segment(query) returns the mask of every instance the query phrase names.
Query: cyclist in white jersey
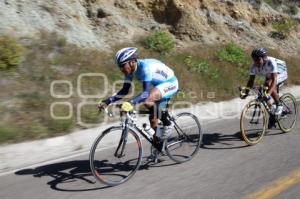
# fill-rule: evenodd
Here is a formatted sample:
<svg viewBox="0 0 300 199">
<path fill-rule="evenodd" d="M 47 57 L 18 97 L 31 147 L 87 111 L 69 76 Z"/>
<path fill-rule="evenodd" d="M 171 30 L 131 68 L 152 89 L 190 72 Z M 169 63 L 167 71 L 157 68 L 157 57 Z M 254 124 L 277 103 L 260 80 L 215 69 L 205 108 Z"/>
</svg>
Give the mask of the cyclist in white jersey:
<svg viewBox="0 0 300 199">
<path fill-rule="evenodd" d="M 163 63 L 155 59 L 138 59 L 137 48 L 131 47 L 120 49 L 116 54 L 116 62 L 121 70 L 125 75 L 123 87 L 116 95 L 112 96 L 107 99 L 102 101 L 98 106 L 99 110 L 114 102 L 122 98 L 127 95 L 131 86 L 131 83 L 134 77 L 143 83 L 143 91 L 138 95 L 132 98 L 129 102 L 133 105 L 143 102 L 146 107 L 150 110 L 150 114 L 149 118 L 151 127 L 156 131 L 158 123 L 157 112 L 158 107 L 156 105 L 160 106 L 160 105 L 164 106 L 166 101 L 172 97 L 177 92 L 178 88 L 178 82 L 176 77 L 172 69 L 171 69 Z M 171 123 L 162 116 L 161 115 L 161 119 L 164 124 L 165 131 L 170 131 L 171 129 L 170 125 Z M 155 133 L 154 140 L 158 140 Z"/>
<path fill-rule="evenodd" d="M 251 65 L 250 72 L 250 76 L 247 85 L 248 88 L 251 88 L 253 86 L 256 75 L 262 75 L 266 77 L 265 84 L 268 87 L 266 99 L 269 107 L 272 107 L 272 99 L 274 100 L 276 107 L 271 111 L 276 115 L 280 115 L 283 109 L 282 105 L 279 101 L 278 89 L 279 85 L 282 85 L 284 81 L 288 79 L 286 63 L 284 61 L 277 59 L 273 57 L 267 56 L 267 50 L 264 48 L 257 48 L 252 51 L 251 56 L 253 60 L 253 64 Z M 245 95 L 241 96 L 242 100 L 248 96 L 248 91 L 247 89 Z"/>
</svg>

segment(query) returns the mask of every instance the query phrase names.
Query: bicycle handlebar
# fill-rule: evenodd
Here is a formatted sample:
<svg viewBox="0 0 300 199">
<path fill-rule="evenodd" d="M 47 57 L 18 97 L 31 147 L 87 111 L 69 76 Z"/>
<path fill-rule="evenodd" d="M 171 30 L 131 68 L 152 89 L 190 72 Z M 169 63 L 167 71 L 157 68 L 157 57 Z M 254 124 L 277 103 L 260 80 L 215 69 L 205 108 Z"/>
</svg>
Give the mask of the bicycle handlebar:
<svg viewBox="0 0 300 199">
<path fill-rule="evenodd" d="M 269 95 L 267 93 L 268 87 L 263 85 L 258 85 L 260 86 L 254 86 L 251 88 L 243 87 L 239 87 L 239 91 L 242 93 L 243 92 L 247 89 L 249 89 L 249 93 L 253 94 L 253 95 L 257 95 L 262 91 L 263 91 L 262 95 L 265 96 Z M 252 93 L 251 92 L 252 90 Z"/>
<path fill-rule="evenodd" d="M 131 115 L 134 115 L 138 112 L 134 110 L 132 111 L 126 112 L 121 109 L 121 104 L 117 104 L 115 105 L 118 109 L 119 107 L 120 115 L 123 115 L 121 114 L 126 113 L 126 117 L 133 121 L 137 121 L 138 120 Z M 99 111 L 103 111 L 102 110 L 110 117 L 113 117 L 114 115 L 114 114 L 108 110 L 108 107 L 113 105 L 108 105 L 108 106 L 102 109 L 99 109 Z"/>
</svg>

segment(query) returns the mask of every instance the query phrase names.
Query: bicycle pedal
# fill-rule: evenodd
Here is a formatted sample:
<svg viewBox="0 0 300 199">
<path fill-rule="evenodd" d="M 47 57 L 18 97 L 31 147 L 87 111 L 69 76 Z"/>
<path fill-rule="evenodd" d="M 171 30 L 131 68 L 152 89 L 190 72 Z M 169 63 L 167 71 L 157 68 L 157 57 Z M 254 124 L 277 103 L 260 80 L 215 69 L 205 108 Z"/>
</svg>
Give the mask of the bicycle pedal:
<svg viewBox="0 0 300 199">
<path fill-rule="evenodd" d="M 158 163 L 158 159 L 157 155 L 155 155 L 151 154 L 148 158 L 147 156 L 147 161 L 150 162 Z"/>
<path fill-rule="evenodd" d="M 167 154 L 165 148 L 162 148 L 162 150 L 158 152 L 160 153 L 157 155 L 162 156 L 166 156 Z"/>
<path fill-rule="evenodd" d="M 283 111 L 280 116 L 282 118 L 286 118 L 288 114 L 291 114 L 289 112 L 285 111 Z"/>
</svg>

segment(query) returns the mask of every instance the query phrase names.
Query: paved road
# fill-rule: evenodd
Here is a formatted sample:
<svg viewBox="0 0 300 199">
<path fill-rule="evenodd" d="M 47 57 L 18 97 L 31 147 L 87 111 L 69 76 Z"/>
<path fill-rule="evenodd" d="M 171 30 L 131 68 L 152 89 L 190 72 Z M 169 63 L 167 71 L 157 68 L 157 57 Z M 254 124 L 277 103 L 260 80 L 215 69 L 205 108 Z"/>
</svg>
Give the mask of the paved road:
<svg viewBox="0 0 300 199">
<path fill-rule="evenodd" d="M 95 182 L 89 171 L 88 154 L 67 160 L 32 168 L 20 170 L 16 173 L 0 177 L 0 199 L 51 199 L 55 198 L 64 199 L 70 198 L 74 199 L 117 198 L 121 199 L 144 198 L 185 198 L 226 199 L 244 198 L 259 191 L 264 187 L 270 192 L 278 191 L 277 185 L 287 185 L 274 197 L 277 199 L 281 198 L 296 199 L 300 198 L 300 173 L 293 174 L 294 171 L 300 168 L 300 123 L 298 118 L 297 125 L 291 133 L 283 134 L 277 129 L 266 135 L 262 143 L 248 148 L 239 137 L 239 119 L 234 119 L 211 122 L 204 125 L 203 147 L 192 161 L 178 165 L 172 165 L 171 161 L 167 159 L 157 165 L 142 169 L 128 182 L 120 186 L 109 188 Z M 289 175 L 287 179 L 281 178 Z"/>
</svg>

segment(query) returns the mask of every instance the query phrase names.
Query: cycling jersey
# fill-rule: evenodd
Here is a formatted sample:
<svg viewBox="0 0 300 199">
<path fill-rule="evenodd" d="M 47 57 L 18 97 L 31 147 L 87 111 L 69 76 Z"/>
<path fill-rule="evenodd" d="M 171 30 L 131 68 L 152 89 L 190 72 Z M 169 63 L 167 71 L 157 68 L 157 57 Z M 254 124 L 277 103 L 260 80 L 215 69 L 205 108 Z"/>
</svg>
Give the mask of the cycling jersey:
<svg viewBox="0 0 300 199">
<path fill-rule="evenodd" d="M 150 81 L 152 85 L 156 86 L 169 80 L 175 77 L 174 74 L 173 70 L 161 62 L 157 60 L 153 59 L 138 59 L 137 62 L 137 68 L 136 73 L 125 76 L 125 80 L 130 81 L 132 81 L 133 77 L 135 76 L 138 80 L 143 81 Z"/>
<path fill-rule="evenodd" d="M 284 61 L 277 59 L 273 57 L 267 57 L 267 61 L 262 67 L 258 67 L 254 64 L 251 66 L 250 71 L 250 75 L 262 75 L 266 77 L 267 79 L 271 78 L 271 74 L 273 73 L 277 73 L 278 74 L 277 79 L 277 84 L 278 84 L 286 80 L 288 77 L 286 64 Z"/>
<path fill-rule="evenodd" d="M 136 104 L 141 102 L 148 98 L 150 94 L 151 86 L 152 85 L 160 90 L 161 96 L 161 100 L 169 99 L 177 92 L 178 88 L 178 81 L 172 69 L 171 69 L 163 63 L 157 60 L 153 59 L 137 59 L 137 68 L 135 72 L 131 74 L 125 76 L 125 82 L 122 89 L 114 96 L 111 97 L 104 101 L 107 104 L 109 104 L 120 99 L 124 96 L 127 95 L 132 81 L 134 77 L 143 82 L 143 92 L 138 95 L 129 101 L 133 104 Z"/>
</svg>

